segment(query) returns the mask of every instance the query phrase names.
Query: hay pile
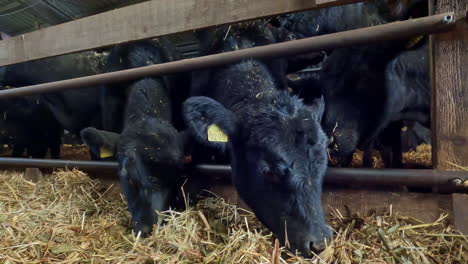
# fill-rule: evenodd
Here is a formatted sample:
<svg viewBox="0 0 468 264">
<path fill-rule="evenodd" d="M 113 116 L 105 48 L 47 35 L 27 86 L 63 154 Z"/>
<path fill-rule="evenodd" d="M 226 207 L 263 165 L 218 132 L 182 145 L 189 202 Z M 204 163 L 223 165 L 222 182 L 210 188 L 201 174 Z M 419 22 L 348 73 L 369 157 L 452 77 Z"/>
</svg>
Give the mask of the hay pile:
<svg viewBox="0 0 468 264">
<path fill-rule="evenodd" d="M 432 164 L 432 150 L 431 145 L 426 144 L 422 144 L 417 147 L 415 151 L 411 151 L 404 153 L 403 154 L 403 163 L 408 167 L 421 166 L 427 168 L 431 168 Z"/>
<path fill-rule="evenodd" d="M 73 145 L 63 144 L 62 146 L 61 159 L 68 160 L 91 160 L 89 151 L 88 147 L 84 144 L 77 145 Z"/>
<path fill-rule="evenodd" d="M 431 168 L 432 164 L 432 158 L 431 145 L 426 144 L 422 144 L 417 146 L 416 150 L 412 150 L 408 152 L 402 153 L 403 159 L 403 167 L 408 169 L 425 168 Z M 353 154 L 353 159 L 351 163 L 350 167 L 359 168 L 363 166 L 363 159 L 364 151 L 356 150 Z M 385 168 L 384 163 L 380 152 L 374 151 L 372 156 L 373 162 L 373 168 Z M 334 161 L 331 161 L 333 165 Z"/>
<path fill-rule="evenodd" d="M 385 216 L 353 217 L 348 219 L 335 210 L 328 221 L 337 233 L 335 241 L 320 255 L 311 260 L 296 257 L 275 246 L 270 232 L 261 226 L 251 213 L 239 210 L 217 198 L 209 198 L 182 212 L 170 211 L 165 213 L 167 224 L 161 227 L 148 239 L 135 238 L 131 233 L 131 226 L 125 203 L 120 194 L 102 186 L 99 182 L 78 171 L 68 172 L 60 171 L 38 183 L 27 182 L 20 174 L 0 173 L 0 258 L 2 263 L 275 263 L 468 263 L 468 238 L 454 233 L 444 216 L 434 223 L 427 225 L 391 212 Z"/>
</svg>

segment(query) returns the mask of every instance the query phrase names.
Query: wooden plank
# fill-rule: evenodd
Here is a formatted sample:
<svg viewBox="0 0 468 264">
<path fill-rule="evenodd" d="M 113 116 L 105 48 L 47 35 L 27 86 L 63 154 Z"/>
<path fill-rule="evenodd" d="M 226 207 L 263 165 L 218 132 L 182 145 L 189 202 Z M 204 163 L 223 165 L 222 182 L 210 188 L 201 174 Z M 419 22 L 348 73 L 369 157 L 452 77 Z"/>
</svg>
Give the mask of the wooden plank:
<svg viewBox="0 0 468 264">
<path fill-rule="evenodd" d="M 451 32 L 435 35 L 431 38 L 432 98 L 433 164 L 435 168 L 444 171 L 458 168 L 450 163 L 468 167 L 468 91 L 468 24 L 465 19 L 464 23 L 457 23 L 457 28 Z M 450 10 L 459 13 L 465 12 L 468 4 L 468 0 L 437 0 L 435 8 L 435 14 L 446 12 Z"/>
<path fill-rule="evenodd" d="M 428 223 L 437 220 L 442 213 L 449 213 L 449 219 L 453 220 L 451 195 L 445 195 L 434 193 L 422 193 L 400 192 L 385 190 L 368 190 L 332 187 L 327 187 L 324 191 L 322 197 L 322 202 L 324 209 L 327 214 L 333 209 L 338 209 L 343 215 L 348 216 L 349 213 L 358 213 L 361 215 L 369 215 L 373 213 L 381 215 L 389 211 L 391 204 L 393 212 L 398 212 L 403 216 L 412 217 Z M 227 202 L 234 204 L 241 208 L 252 211 L 244 201 L 239 196 L 233 185 L 224 183 L 214 183 L 212 185 L 192 190 L 196 192 L 207 190 L 223 198 Z M 107 186 L 114 185 L 114 190 L 120 191 L 118 179 L 114 178 L 109 178 L 95 177 Z"/>
<path fill-rule="evenodd" d="M 468 195 L 466 194 L 453 194 L 453 210 L 454 224 L 456 229 L 466 235 L 468 235 Z"/>
<path fill-rule="evenodd" d="M 87 50 L 108 46 L 119 43 L 128 42 L 197 29 L 243 21 L 251 19 L 270 16 L 316 8 L 320 8 L 357 2 L 363 0 L 322 0 L 318 3 L 313 0 L 258 0 L 254 1 L 242 0 L 153 0 L 102 13 L 15 37 L 7 40 L 0 41 L 0 66 Z"/>
<path fill-rule="evenodd" d="M 328 188 L 323 192 L 322 201 L 324 209 L 327 215 L 332 209 L 337 209 L 345 216 L 349 216 L 349 213 L 357 213 L 360 215 L 369 215 L 373 213 L 380 215 L 388 213 L 392 205 L 392 211 L 397 212 L 401 215 L 415 218 L 428 223 L 432 222 L 438 219 L 443 212 L 449 214 L 449 219 L 452 219 L 452 202 L 451 195 L 444 195 L 432 193 L 422 193 L 394 192 L 378 190 L 360 190 L 345 188 Z M 247 205 L 237 194 L 233 186 L 221 185 L 223 186 L 215 186 L 210 189 L 212 192 L 228 201 L 235 204 L 239 207 L 251 211 Z M 233 201 L 237 198 L 237 203 Z"/>
<path fill-rule="evenodd" d="M 397 212 L 401 215 L 415 218 L 427 223 L 432 222 L 438 219 L 442 213 L 447 213 L 452 220 L 452 212 L 451 195 L 444 195 L 432 193 L 393 192 L 381 190 L 357 190 L 348 188 L 344 189 L 326 190 L 323 195 L 323 202 L 324 208 L 327 212 L 332 208 L 338 209 L 342 214 L 347 215 L 355 212 L 361 215 L 369 215 L 372 213 L 379 215 L 389 212 L 391 205 L 393 212 Z"/>
</svg>

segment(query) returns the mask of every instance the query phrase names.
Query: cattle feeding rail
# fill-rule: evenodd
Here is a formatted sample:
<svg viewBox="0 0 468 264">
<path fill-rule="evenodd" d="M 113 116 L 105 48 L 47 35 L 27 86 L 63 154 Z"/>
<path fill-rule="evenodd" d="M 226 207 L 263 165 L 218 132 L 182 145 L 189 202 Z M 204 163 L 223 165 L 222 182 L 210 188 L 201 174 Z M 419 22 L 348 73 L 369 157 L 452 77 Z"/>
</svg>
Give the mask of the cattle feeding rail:
<svg viewBox="0 0 468 264">
<path fill-rule="evenodd" d="M 452 31 L 431 37 L 431 80 L 433 107 L 433 163 L 436 170 L 350 169 L 329 169 L 325 179 L 327 184 L 353 184 L 409 186 L 437 188 L 447 193 L 466 192 L 468 173 L 460 171 L 448 171 L 457 169 L 447 161 L 467 165 L 468 124 L 459 121 L 468 113 L 468 102 L 462 99 L 468 88 L 468 52 L 468 45 L 465 0 L 439 1 L 431 12 L 440 14 L 420 18 L 282 43 L 138 68 L 0 91 L 0 99 L 45 93 L 134 79 L 152 75 L 160 75 L 206 68 L 236 62 L 244 59 L 281 57 L 333 48 L 365 44 L 376 41 L 396 39 L 418 35 Z M 167 0 L 158 0 L 127 7 L 30 33 L 0 42 L 0 65 L 6 65 L 96 48 L 104 47 L 123 42 L 129 42 L 201 28 L 323 7 L 352 3 L 358 1 L 321 1 L 259 0 L 250 11 L 240 5 L 241 1 L 229 0 L 235 10 L 225 17 L 221 15 L 204 16 L 224 9 L 218 4 L 213 4 L 209 10 L 196 7 L 192 9 L 188 8 L 194 0 L 184 1 L 178 0 L 169 5 Z M 332 191 L 324 201 L 336 206 L 349 206 L 349 201 L 360 204 L 353 209 L 366 211 L 380 202 L 386 207 L 391 203 L 409 212 L 416 212 L 423 220 L 427 210 L 433 216 L 438 209 L 453 210 L 455 225 L 464 232 L 468 234 L 467 211 L 468 194 L 443 195 L 433 194 L 400 195 L 396 200 L 388 199 L 389 193 L 377 194 L 372 191 Z M 123 13 L 135 14 L 145 8 L 150 10 L 143 15 L 148 18 L 159 9 L 168 9 L 167 14 L 173 14 L 177 8 L 182 8 L 194 17 L 188 25 L 178 22 L 173 27 L 160 19 L 155 21 L 167 25 L 161 30 L 156 30 L 141 22 L 123 29 L 124 34 L 115 34 L 116 29 L 109 29 L 108 25 L 114 23 L 121 25 L 127 21 L 117 22 Z M 116 170 L 116 162 L 99 162 L 0 158 L 0 166 L 54 168 L 60 167 L 88 169 Z M 206 175 L 229 175 L 230 167 L 217 165 L 199 165 L 195 169 Z M 94 33 L 87 31 L 91 25 L 104 21 L 106 26 L 98 27 Z M 64 40 L 68 37 L 81 38 L 85 39 L 75 45 Z M 60 33 L 65 33 L 56 46 L 51 44 Z M 448 81 L 453 73 L 457 72 L 454 82 Z M 369 202 L 369 197 L 376 197 L 376 203 Z M 452 113 L 445 109 L 456 109 L 455 104 L 460 107 Z M 455 102 L 449 96 L 455 97 L 459 101 Z"/>
<path fill-rule="evenodd" d="M 440 171 L 424 169 L 379 169 L 357 168 L 328 168 L 324 183 L 332 185 L 341 184 L 350 184 L 380 186 L 399 186 L 403 185 L 413 187 L 434 188 L 438 191 L 446 193 L 458 192 L 463 193 L 468 193 L 468 179 L 467 174 L 461 171 Z M 18 167 L 51 168 L 65 168 L 70 169 L 74 168 L 86 171 L 100 171 L 107 170 L 116 172 L 118 168 L 118 163 L 109 161 L 90 161 L 68 160 L 40 159 L 6 158 L 0 158 L 0 167 Z M 219 165 L 201 164 L 191 168 L 201 174 L 210 177 L 220 177 L 229 180 L 231 173 L 231 168 L 227 165 Z"/>
<path fill-rule="evenodd" d="M 0 99 L 16 96 L 23 96 L 74 89 L 82 87 L 133 80 L 148 76 L 154 76 L 203 69 L 238 62 L 245 59 L 263 59 L 268 58 L 290 56 L 308 52 L 315 52 L 330 49 L 346 47 L 380 41 L 391 40 L 425 34 L 447 31 L 454 27 L 457 20 L 454 13 L 443 14 L 369 27 L 291 41 L 251 48 L 194 58 L 152 65 L 138 68 L 106 73 L 60 81 L 28 86 L 0 91 Z"/>
</svg>

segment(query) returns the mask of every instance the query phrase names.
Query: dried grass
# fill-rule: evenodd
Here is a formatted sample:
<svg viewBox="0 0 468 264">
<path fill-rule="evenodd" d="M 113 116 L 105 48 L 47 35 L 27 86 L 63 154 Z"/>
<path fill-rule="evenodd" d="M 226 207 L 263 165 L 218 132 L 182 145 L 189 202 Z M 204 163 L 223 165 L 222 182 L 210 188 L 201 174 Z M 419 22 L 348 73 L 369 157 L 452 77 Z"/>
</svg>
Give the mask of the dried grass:
<svg viewBox="0 0 468 264">
<path fill-rule="evenodd" d="M 131 232 L 130 218 L 124 201 L 118 192 L 114 192 L 79 171 L 60 171 L 38 183 L 26 181 L 20 173 L 0 173 L 0 263 L 278 263 L 468 263 L 468 238 L 455 233 L 443 215 L 436 223 L 426 224 L 391 212 L 383 216 L 355 217 L 343 217 L 339 211 L 334 210 L 328 221 L 337 233 L 333 242 L 329 247 L 312 261 L 291 255 L 274 243 L 272 235 L 257 221 L 252 213 L 238 209 L 219 198 L 208 198 L 184 211 L 169 211 L 164 213 L 167 224 L 158 228 L 151 237 L 144 239 L 134 237 Z"/>
<path fill-rule="evenodd" d="M 90 154 L 87 145 L 83 144 L 77 145 L 73 145 L 63 144 L 62 146 L 61 159 L 68 160 L 90 160 Z"/>
<path fill-rule="evenodd" d="M 431 145 L 426 144 L 422 144 L 417 146 L 416 150 L 412 150 L 408 152 L 402 153 L 403 161 L 403 167 L 408 169 L 413 168 L 431 168 L 432 164 L 432 158 Z M 358 168 L 363 166 L 363 158 L 364 152 L 360 150 L 356 150 L 353 154 L 353 159 L 351 163 L 350 167 Z M 373 168 L 385 168 L 384 163 L 381 155 L 379 151 L 374 151 L 372 156 L 373 164 Z"/>
<path fill-rule="evenodd" d="M 407 166 L 420 166 L 424 167 L 429 168 L 432 166 L 432 150 L 431 145 L 426 144 L 422 144 L 417 147 L 416 150 L 403 153 L 403 163 Z"/>
</svg>

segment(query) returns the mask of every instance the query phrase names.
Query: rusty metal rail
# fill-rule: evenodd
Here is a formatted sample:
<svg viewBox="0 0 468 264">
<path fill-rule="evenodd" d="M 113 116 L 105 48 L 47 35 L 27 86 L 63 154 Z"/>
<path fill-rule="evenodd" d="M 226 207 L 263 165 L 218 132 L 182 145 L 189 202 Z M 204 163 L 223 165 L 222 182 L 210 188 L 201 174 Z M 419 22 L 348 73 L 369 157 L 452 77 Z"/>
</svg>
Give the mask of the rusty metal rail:
<svg viewBox="0 0 468 264">
<path fill-rule="evenodd" d="M 375 186 L 407 186 L 429 188 L 437 188 L 445 192 L 463 192 L 468 193 L 468 172 L 460 171 L 438 171 L 434 170 L 382 169 L 352 168 L 329 168 L 325 178 L 325 184 L 337 185 L 348 184 Z M 41 159 L 1 158 L 0 159 L 0 167 L 24 167 L 47 168 L 77 168 L 82 170 L 97 171 L 116 171 L 118 167 L 117 162 L 61 160 Z M 224 165 L 196 165 L 193 170 L 205 176 L 219 178 L 230 179 L 231 170 L 230 166 Z"/>
<path fill-rule="evenodd" d="M 448 30 L 455 25 L 456 19 L 452 12 L 437 15 L 363 28 L 303 39 L 274 44 L 201 57 L 182 60 L 137 68 L 60 81 L 35 85 L 0 91 L 0 98 L 5 98 L 17 96 L 24 96 L 80 88 L 102 84 L 133 80 L 148 76 L 162 75 L 196 70 L 238 62 L 245 59 L 258 59 L 289 56 L 304 53 L 371 43 L 373 42 L 400 39 L 417 35 L 434 33 Z"/>
</svg>

